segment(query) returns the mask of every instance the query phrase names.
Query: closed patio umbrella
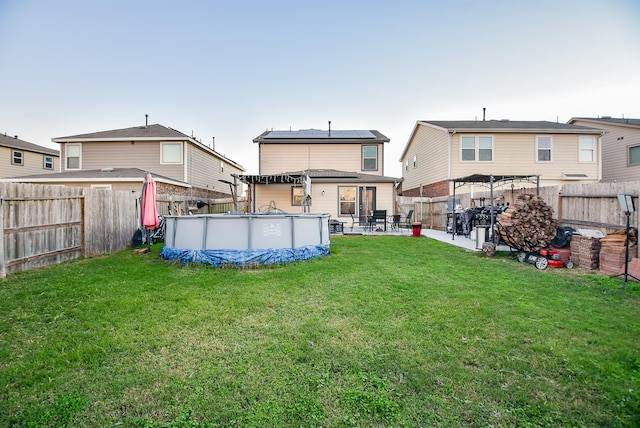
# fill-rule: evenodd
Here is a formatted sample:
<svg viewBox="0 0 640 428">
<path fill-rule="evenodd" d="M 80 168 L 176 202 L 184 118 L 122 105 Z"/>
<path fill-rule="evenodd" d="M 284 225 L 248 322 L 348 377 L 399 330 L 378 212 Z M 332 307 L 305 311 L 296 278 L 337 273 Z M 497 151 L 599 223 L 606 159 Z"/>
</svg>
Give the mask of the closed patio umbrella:
<svg viewBox="0 0 640 428">
<path fill-rule="evenodd" d="M 150 234 L 150 231 L 158 227 L 159 222 L 156 204 L 156 187 L 153 179 L 151 173 L 147 172 L 144 180 L 141 199 L 141 225 L 145 230 L 146 228 L 148 248 L 150 251 L 151 243 L 149 238 Z"/>
</svg>

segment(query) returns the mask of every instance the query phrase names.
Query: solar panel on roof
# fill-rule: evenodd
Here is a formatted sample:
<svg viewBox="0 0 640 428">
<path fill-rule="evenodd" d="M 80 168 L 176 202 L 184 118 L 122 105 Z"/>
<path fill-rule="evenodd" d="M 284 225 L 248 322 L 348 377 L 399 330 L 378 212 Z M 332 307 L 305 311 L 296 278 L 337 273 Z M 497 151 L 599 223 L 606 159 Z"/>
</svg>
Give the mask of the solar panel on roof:
<svg viewBox="0 0 640 428">
<path fill-rule="evenodd" d="M 336 139 L 371 139 L 376 138 L 374 134 L 367 130 L 352 130 L 332 131 L 329 135 L 329 131 L 323 130 L 307 129 L 309 130 L 287 131 L 272 131 L 263 138 L 266 139 L 329 139 L 327 138 Z"/>
</svg>

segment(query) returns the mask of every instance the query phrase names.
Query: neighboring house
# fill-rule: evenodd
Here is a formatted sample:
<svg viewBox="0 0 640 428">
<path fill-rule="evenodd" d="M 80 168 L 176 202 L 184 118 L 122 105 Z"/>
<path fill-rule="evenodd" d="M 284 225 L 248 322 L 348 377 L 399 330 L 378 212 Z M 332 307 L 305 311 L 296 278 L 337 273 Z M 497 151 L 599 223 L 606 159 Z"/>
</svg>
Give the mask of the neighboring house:
<svg viewBox="0 0 640 428">
<path fill-rule="evenodd" d="M 295 131 L 266 131 L 253 140 L 259 147 L 259 175 L 247 175 L 240 178 L 250 186 L 251 209 L 256 212 L 277 210 L 292 213 L 300 212 L 331 213 L 331 218 L 350 223 L 352 214 L 361 220 L 373 210 L 387 210 L 388 216 L 394 212 L 395 190 L 399 179 L 384 176 L 384 144 L 389 142 L 389 138 L 374 130 L 362 130 L 325 131 L 312 129 Z M 305 203 L 305 176 L 310 177 L 311 189 L 310 199 Z"/>
<path fill-rule="evenodd" d="M 78 183 L 82 177 L 86 178 L 85 185 L 115 189 L 122 189 L 124 182 L 133 177 L 123 177 L 112 182 L 98 180 L 97 174 L 103 178 L 110 175 L 98 173 L 113 170 L 119 173 L 131 174 L 136 169 L 149 172 L 179 184 L 173 189 L 182 195 L 197 198 L 213 198 L 227 196 L 231 193 L 229 183 L 234 181 L 233 175 L 237 176 L 245 172 L 243 167 L 193 138 L 173 129 L 157 124 L 55 138 L 51 140 L 60 144 L 60 157 L 62 162 L 61 177 L 51 177 L 51 182 L 68 177 L 65 184 Z M 138 189 L 144 175 L 138 177 L 134 190 Z"/>
<path fill-rule="evenodd" d="M 633 181 L 640 180 L 640 119 L 615 118 L 603 116 L 599 118 L 576 117 L 569 120 L 568 124 L 595 127 L 605 131 L 602 137 L 602 181 L 606 182 L 621 181 Z"/>
<path fill-rule="evenodd" d="M 8 136 L 5 134 L 0 136 L 0 159 L 0 178 L 11 177 L 28 174 L 44 174 L 52 172 L 59 171 L 60 165 L 59 161 L 60 157 L 57 150 L 47 148 L 18 139 L 18 136 Z"/>
<path fill-rule="evenodd" d="M 451 195 L 453 188 L 451 180 L 476 174 L 495 175 L 539 175 L 540 186 L 580 182 L 596 182 L 600 180 L 600 144 L 601 130 L 589 127 L 543 121 L 524 121 L 490 120 L 486 121 L 418 121 L 400 158 L 403 174 L 402 195 L 434 197 Z M 468 193 L 474 190 L 468 186 L 455 191 L 459 193 Z M 521 187 L 526 187 L 533 184 L 524 182 Z"/>
<path fill-rule="evenodd" d="M 25 176 L 9 179 L 7 181 L 17 181 L 26 183 L 56 185 L 105 189 L 119 191 L 134 191 L 141 192 L 146 172 L 147 171 L 137 168 L 104 168 L 99 170 L 83 170 Z M 189 184 L 160 175 L 151 173 L 156 185 L 156 191 L 160 194 L 188 194 L 191 187 Z"/>
</svg>

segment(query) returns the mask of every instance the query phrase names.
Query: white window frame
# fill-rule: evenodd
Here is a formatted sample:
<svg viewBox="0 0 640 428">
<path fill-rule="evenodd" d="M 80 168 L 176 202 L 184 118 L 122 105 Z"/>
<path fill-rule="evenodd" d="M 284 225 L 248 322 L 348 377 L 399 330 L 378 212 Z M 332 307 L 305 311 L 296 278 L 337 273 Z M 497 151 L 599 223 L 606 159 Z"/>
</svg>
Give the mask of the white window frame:
<svg viewBox="0 0 640 428">
<path fill-rule="evenodd" d="M 594 163 L 596 158 L 595 147 L 596 149 L 595 136 L 578 136 L 578 159 L 579 163 Z M 590 159 L 586 160 L 583 159 L 583 154 L 590 153 Z M 590 143 L 590 147 L 585 147 L 585 143 Z"/>
<path fill-rule="evenodd" d="M 112 185 L 110 184 L 91 184 L 91 188 L 99 190 L 112 190 Z"/>
<path fill-rule="evenodd" d="M 405 159 L 405 171 L 408 171 L 409 169 L 409 160 L 407 159 Z"/>
<path fill-rule="evenodd" d="M 44 155 L 43 158 L 43 169 L 46 170 L 53 170 L 54 168 L 54 160 L 53 156 Z"/>
<path fill-rule="evenodd" d="M 12 153 L 11 164 L 17 166 L 24 166 L 24 152 L 19 150 L 12 150 Z"/>
<path fill-rule="evenodd" d="M 639 151 L 640 153 L 640 145 L 629 145 L 627 149 L 627 165 L 630 167 L 634 166 L 632 167 L 640 166 L 640 155 L 637 162 L 632 162 L 632 158 L 631 153 L 632 149 L 636 149 L 633 151 Z"/>
<path fill-rule="evenodd" d="M 339 216 L 350 216 L 350 214 L 354 214 L 354 216 L 358 216 L 358 208 L 357 204 L 358 192 L 358 188 L 354 186 L 338 186 L 338 210 Z M 351 190 L 353 191 L 353 199 L 341 199 L 342 195 L 342 189 Z M 342 210 L 344 203 L 344 206 L 350 205 L 349 206 L 353 205 L 353 213 L 348 212 Z"/>
<path fill-rule="evenodd" d="M 548 135 L 541 135 L 536 137 L 536 162 L 541 163 L 548 163 L 553 162 L 553 140 L 552 136 Z M 549 159 L 541 159 L 540 155 L 542 151 L 549 151 Z M 549 147 L 540 147 L 541 139 L 548 139 Z"/>
<path fill-rule="evenodd" d="M 365 171 L 377 171 L 378 169 L 378 146 L 376 145 L 363 145 L 362 148 L 362 170 Z M 374 149 L 375 151 L 375 155 L 374 157 L 365 155 L 365 151 L 368 149 Z M 375 167 L 371 168 L 366 166 L 366 161 L 372 159 L 375 161 Z"/>
<path fill-rule="evenodd" d="M 183 164 L 183 142 L 160 142 L 160 164 L 167 164 L 174 165 Z M 179 147 L 179 159 L 166 159 L 170 153 L 165 153 L 165 147 L 169 148 L 174 146 Z"/>
<path fill-rule="evenodd" d="M 82 170 L 82 144 L 78 143 L 66 143 L 65 148 L 65 170 Z M 76 158 L 78 159 L 78 166 L 73 168 L 69 167 L 69 159 Z M 78 152 L 78 156 L 69 156 L 69 152 L 71 148 L 77 148 Z"/>
<path fill-rule="evenodd" d="M 494 137 L 491 135 L 461 135 L 459 141 L 459 156 L 460 162 L 466 162 L 464 163 L 475 162 L 481 162 L 483 163 L 494 162 L 495 158 Z M 470 139 L 473 138 L 474 144 L 473 152 L 475 157 L 472 159 L 463 159 L 463 152 L 472 150 L 469 148 L 463 148 L 463 139 Z M 480 160 L 480 154 L 485 150 L 490 150 L 491 155 L 491 159 L 485 160 Z M 485 148 L 481 147 L 481 141 L 489 138 L 491 145 L 490 149 Z"/>
<path fill-rule="evenodd" d="M 417 156 L 418 155 L 414 154 L 413 159 L 413 168 L 416 168 L 417 166 Z"/>
</svg>

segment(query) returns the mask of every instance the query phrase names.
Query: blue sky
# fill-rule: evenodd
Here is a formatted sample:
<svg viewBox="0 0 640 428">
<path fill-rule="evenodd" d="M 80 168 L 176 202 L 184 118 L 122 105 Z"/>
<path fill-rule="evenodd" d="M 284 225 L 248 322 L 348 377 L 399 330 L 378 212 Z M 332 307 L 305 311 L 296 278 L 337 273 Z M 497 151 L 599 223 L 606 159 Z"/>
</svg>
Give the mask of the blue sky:
<svg viewBox="0 0 640 428">
<path fill-rule="evenodd" d="M 573 116 L 640 117 L 640 3 L 636 0 L 474 1 L 242 0 L 178 1 L 156 0 L 0 0 L 0 81 L 3 89 L 0 104 L 0 131 L 46 147 L 58 148 L 51 138 L 142 125 L 148 113 L 150 122 L 169 126 L 209 144 L 214 136 L 216 150 L 244 166 L 250 174 L 258 173 L 258 150 L 252 140 L 265 130 L 327 129 L 329 119 L 332 129 L 376 129 L 392 139 L 385 152 L 385 175 L 401 177 L 399 157 L 417 120 L 448 120 L 481 119 L 484 106 L 487 119 L 568 121 Z"/>
</svg>

